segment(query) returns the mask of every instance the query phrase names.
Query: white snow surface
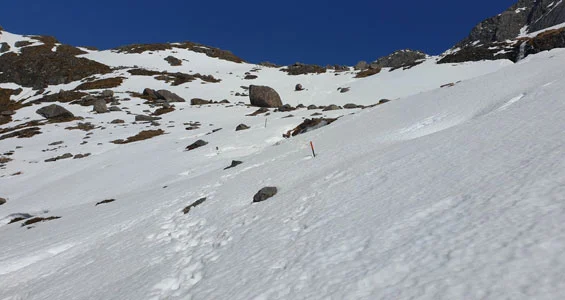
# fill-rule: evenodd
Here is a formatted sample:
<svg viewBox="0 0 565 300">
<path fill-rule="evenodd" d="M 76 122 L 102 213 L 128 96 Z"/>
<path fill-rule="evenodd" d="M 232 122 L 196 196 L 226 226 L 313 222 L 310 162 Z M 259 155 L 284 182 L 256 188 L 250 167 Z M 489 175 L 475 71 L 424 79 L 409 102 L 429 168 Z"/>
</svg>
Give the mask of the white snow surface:
<svg viewBox="0 0 565 300">
<path fill-rule="evenodd" d="M 60 104 L 98 126 L 86 140 L 86 132 L 64 129 L 78 122 L 42 125 L 42 134 L 26 139 L 0 140 L 0 152 L 15 151 L 5 169 L 0 170 L 0 195 L 9 201 L 0 207 L 0 299 L 445 299 L 560 299 L 565 291 L 565 101 L 565 50 L 555 50 L 530 56 L 516 64 L 506 61 L 437 65 L 433 56 L 413 69 L 388 71 L 363 79 L 353 79 L 354 73 L 289 76 L 277 69 L 229 62 L 180 49 L 137 55 L 94 51 L 84 56 L 110 65 L 207 74 L 223 79 L 221 83 L 202 84 L 199 80 L 175 87 L 149 77 L 128 75 L 126 68 L 101 77 L 127 76 L 123 85 L 113 90 L 130 112 L 92 113 L 90 107 Z M 133 122 L 135 114 L 149 108 L 142 99 L 128 96 L 127 91 L 141 92 L 144 87 L 169 89 L 183 97 L 249 102 L 247 98 L 232 95 L 241 85 L 266 84 L 278 90 L 285 104 L 372 104 L 385 97 L 393 101 L 373 108 L 322 112 L 329 117 L 343 116 L 330 125 L 286 140 L 281 135 L 318 110 L 302 110 L 249 117 L 255 108 L 238 105 L 192 106 L 188 103 L 175 103 L 176 111 L 163 115 L 159 126 Z M 166 131 L 165 135 L 126 145 L 108 143 L 156 127 Z M 33 225 L 32 229 L 8 222 L 17 214 L 62 218 Z M 10 126 L 39 118 L 33 106 L 18 110 Z M 252 203 L 253 195 L 264 186 L 277 186 L 278 194 L 264 202 Z M 66 153 L 93 153 L 88 158 L 47 163 L 43 160 Z M 171 67 L 162 59 L 170 55 L 186 60 L 181 67 Z M 184 148 L 200 138 L 210 144 L 187 153 Z M 207 200 L 184 215 L 181 209 L 204 196 Z M 244 72 L 259 67 L 257 80 L 243 80 Z M 186 132 L 184 122 L 201 121 L 201 129 Z M 49 88 L 52 92 L 77 87 L 78 82 Z M 235 168 L 223 171 L 234 159 L 244 162 Z M 34 93 L 28 89 L 13 99 L 25 99 Z M 248 130 L 234 132 L 240 122 L 252 127 Z M 293 92 L 296 83 L 301 83 L 308 91 Z M 352 87 L 349 93 L 339 94 L 337 87 Z M 108 124 L 117 117 L 126 121 L 123 125 Z M 318 156 L 312 158 L 309 141 L 313 142 Z M 112 203 L 94 206 L 104 199 L 117 199 Z M 458 82 L 452 87 L 438 88 L 449 82 Z M 48 143 L 63 141 L 62 145 L 48 147 Z"/>
</svg>

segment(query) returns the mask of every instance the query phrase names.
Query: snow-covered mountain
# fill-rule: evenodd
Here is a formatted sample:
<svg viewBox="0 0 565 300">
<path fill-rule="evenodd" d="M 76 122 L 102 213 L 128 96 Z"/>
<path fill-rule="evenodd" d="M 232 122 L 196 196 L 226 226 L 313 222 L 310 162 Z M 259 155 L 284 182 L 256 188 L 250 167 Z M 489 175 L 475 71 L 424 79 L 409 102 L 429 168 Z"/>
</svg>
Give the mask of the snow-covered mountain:
<svg viewBox="0 0 565 300">
<path fill-rule="evenodd" d="M 189 42 L 153 45 L 132 45 L 106 51 L 63 45 L 51 37 L 26 36 L 0 31 L 0 295 L 0 299 L 507 299 L 560 299 L 565 291 L 565 227 L 565 118 L 565 49 L 526 53 L 519 60 L 497 59 L 444 63 L 462 50 L 452 49 L 440 56 L 429 56 L 413 51 L 398 51 L 373 63 L 353 67 L 331 66 L 251 64 L 230 52 Z M 249 94 L 275 101 L 279 98 L 285 106 L 261 109 L 252 105 Z M 553 24 L 544 33 L 522 32 L 522 42 L 553 34 Z M 277 187 L 274 193 L 258 194 L 264 187 Z M 250 85 L 271 87 L 260 92 Z"/>
</svg>

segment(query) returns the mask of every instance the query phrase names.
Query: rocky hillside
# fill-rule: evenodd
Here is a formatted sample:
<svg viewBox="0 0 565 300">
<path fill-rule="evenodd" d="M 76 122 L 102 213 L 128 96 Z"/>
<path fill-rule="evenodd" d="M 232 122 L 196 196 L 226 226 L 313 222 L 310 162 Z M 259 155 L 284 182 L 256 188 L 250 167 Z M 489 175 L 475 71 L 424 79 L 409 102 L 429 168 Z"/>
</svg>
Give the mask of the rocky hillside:
<svg viewBox="0 0 565 300">
<path fill-rule="evenodd" d="M 565 5 L 564 1 L 544 0 L 521 0 L 500 14 L 483 21 L 476 26 L 467 37 L 450 49 L 439 63 L 447 63 L 484 60 L 507 59 L 517 61 L 528 55 L 555 48 L 565 47 L 565 34 L 563 30 L 565 19 Z"/>
</svg>

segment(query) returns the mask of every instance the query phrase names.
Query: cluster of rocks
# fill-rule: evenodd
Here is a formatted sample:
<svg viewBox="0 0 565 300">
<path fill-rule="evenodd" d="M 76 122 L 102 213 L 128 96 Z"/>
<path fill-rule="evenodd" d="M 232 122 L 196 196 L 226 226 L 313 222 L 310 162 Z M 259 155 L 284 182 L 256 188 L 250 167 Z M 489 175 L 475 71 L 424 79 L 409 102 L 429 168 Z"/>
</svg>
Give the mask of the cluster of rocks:
<svg viewBox="0 0 565 300">
<path fill-rule="evenodd" d="M 288 131 L 284 134 L 283 133 L 283 137 L 288 138 L 313 130 L 317 129 L 330 124 L 336 121 L 338 119 L 336 118 L 314 118 L 312 119 L 306 119 L 300 124 L 296 127 Z"/>
<path fill-rule="evenodd" d="M 313 74 L 317 74 L 326 73 L 326 69 L 327 68 L 316 65 L 309 65 L 298 62 L 294 64 L 280 70 L 288 73 L 288 75 L 294 75 Z"/>
<path fill-rule="evenodd" d="M 230 104 L 230 102 L 226 99 L 219 101 L 210 100 L 206 100 L 199 98 L 195 98 L 191 99 L 191 105 L 199 105 L 218 104 Z"/>
</svg>

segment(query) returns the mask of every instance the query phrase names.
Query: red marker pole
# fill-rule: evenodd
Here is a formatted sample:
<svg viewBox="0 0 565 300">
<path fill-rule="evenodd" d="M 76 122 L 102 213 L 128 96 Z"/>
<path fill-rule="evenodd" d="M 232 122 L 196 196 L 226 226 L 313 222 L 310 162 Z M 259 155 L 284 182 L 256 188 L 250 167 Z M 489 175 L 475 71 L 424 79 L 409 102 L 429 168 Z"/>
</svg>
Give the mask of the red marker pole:
<svg viewBox="0 0 565 300">
<path fill-rule="evenodd" d="M 313 143 L 314 142 L 310 141 L 311 150 L 312 150 L 313 157 L 317 157 L 316 156 L 314 149 Z"/>
</svg>

